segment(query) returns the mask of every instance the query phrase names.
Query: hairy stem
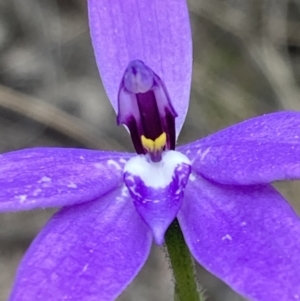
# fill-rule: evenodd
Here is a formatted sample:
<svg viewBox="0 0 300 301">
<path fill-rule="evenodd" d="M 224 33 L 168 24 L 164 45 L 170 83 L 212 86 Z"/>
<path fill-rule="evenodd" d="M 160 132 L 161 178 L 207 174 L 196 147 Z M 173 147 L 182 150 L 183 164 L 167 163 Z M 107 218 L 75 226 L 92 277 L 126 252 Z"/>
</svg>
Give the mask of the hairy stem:
<svg viewBox="0 0 300 301">
<path fill-rule="evenodd" d="M 175 294 L 174 301 L 203 301 L 206 299 L 204 297 L 198 289 L 197 284 L 194 262 L 192 257 L 185 242 L 179 224 L 176 218 L 170 226 L 166 233 L 165 240 L 166 245 L 168 254 L 171 264 L 175 281 Z"/>
</svg>

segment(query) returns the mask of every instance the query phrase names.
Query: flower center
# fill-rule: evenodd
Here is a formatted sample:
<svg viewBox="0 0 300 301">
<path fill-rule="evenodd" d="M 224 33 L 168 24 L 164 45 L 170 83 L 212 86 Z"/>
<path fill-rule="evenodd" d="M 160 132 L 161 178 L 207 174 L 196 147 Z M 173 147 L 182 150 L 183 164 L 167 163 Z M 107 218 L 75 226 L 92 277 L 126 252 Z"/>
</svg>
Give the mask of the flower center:
<svg viewBox="0 0 300 301">
<path fill-rule="evenodd" d="M 170 150 L 162 153 L 162 161 L 155 163 L 150 161 L 148 156 L 140 155 L 133 157 L 125 163 L 124 172 L 124 182 L 128 189 L 132 198 L 137 211 L 152 230 L 156 243 L 160 245 L 163 243 L 165 232 L 176 216 L 182 205 L 184 191 L 188 181 L 191 170 L 191 162 L 186 156 L 176 151 Z"/>
<path fill-rule="evenodd" d="M 176 141 L 175 122 L 177 114 L 172 105 L 168 93 L 164 84 L 157 74 L 156 74 L 140 60 L 130 62 L 124 73 L 120 86 L 118 97 L 118 114 L 117 118 L 118 124 L 122 124 L 126 125 L 130 133 L 133 144 L 138 154 L 149 154 L 150 158 L 153 162 L 159 162 L 162 158 L 162 152 L 166 150 L 174 150 Z"/>
</svg>

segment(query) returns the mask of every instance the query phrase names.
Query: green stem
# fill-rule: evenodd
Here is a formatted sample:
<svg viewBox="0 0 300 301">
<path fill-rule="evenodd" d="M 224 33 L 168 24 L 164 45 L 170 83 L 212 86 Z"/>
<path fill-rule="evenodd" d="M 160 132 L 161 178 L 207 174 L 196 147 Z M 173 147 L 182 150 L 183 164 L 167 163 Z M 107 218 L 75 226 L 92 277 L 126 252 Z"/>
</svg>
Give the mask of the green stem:
<svg viewBox="0 0 300 301">
<path fill-rule="evenodd" d="M 168 254 L 171 264 L 175 280 L 175 301 L 205 301 L 204 297 L 198 289 L 197 284 L 194 262 L 184 240 L 180 227 L 176 218 L 170 226 L 166 233 L 165 240 L 166 245 Z"/>
</svg>

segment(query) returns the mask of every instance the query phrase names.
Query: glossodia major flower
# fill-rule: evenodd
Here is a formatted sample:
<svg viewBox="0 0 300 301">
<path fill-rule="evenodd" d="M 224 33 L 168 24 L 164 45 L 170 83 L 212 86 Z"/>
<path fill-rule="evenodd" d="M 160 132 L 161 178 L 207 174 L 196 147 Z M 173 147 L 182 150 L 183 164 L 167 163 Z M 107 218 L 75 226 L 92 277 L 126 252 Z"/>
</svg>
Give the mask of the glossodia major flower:
<svg viewBox="0 0 300 301">
<path fill-rule="evenodd" d="M 10 300 L 15 301 L 99 300 L 104 301 L 114 300 L 136 276 L 147 259 L 153 239 L 159 245 L 163 244 L 165 231 L 176 216 L 187 244 L 194 258 L 208 270 L 249 300 L 262 301 L 298 300 L 300 296 L 300 220 L 287 202 L 269 183 L 279 180 L 300 179 L 300 112 L 279 112 L 251 119 L 189 144 L 175 149 L 175 144 L 187 111 L 191 76 L 191 41 L 188 15 L 185 0 L 140 0 L 135 2 L 120 0 L 89 0 L 89 16 L 92 39 L 99 69 L 107 94 L 117 114 L 118 122 L 127 126 L 137 154 L 61 148 L 44 148 L 26 149 L 0 155 L 0 211 L 15 211 L 56 206 L 62 207 L 43 228 L 28 250 L 19 267 Z"/>
</svg>

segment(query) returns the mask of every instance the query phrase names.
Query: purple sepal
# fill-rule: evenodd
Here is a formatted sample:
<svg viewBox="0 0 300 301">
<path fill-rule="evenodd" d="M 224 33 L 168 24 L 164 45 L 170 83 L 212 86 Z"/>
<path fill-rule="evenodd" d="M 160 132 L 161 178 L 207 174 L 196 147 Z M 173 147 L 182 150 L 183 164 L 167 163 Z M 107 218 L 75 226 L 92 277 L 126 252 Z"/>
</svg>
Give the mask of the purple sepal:
<svg viewBox="0 0 300 301">
<path fill-rule="evenodd" d="M 217 132 L 200 140 L 198 140 L 182 147 L 183 149 L 192 148 L 197 148 L 210 145 L 217 143 L 233 143 L 249 141 L 255 141 L 279 143 L 299 144 L 300 140 L 300 112 L 292 111 L 281 111 L 252 118 L 233 125 Z"/>
<path fill-rule="evenodd" d="M 300 179 L 300 112 L 278 112 L 251 119 L 230 127 L 205 138 L 179 148 L 191 161 L 195 172 L 204 177 L 218 183 L 238 185 L 261 184 L 279 180 Z"/>
<path fill-rule="evenodd" d="M 191 170 L 190 165 L 183 163 L 174 169 L 171 181 L 166 187 L 152 187 L 147 185 L 141 177 L 133 175 L 129 172 L 125 172 L 124 177 L 124 181 L 129 190 L 131 195 L 134 200 L 134 204 L 137 211 L 152 230 L 155 241 L 158 245 L 162 245 L 164 241 L 164 236 L 167 229 L 176 216 L 182 204 L 184 189 L 187 183 Z"/>
<path fill-rule="evenodd" d="M 95 151 L 82 149 L 60 148 L 35 148 L 16 151 L 0 155 L 0 211 L 10 211 L 27 210 L 36 208 L 57 207 L 75 204 L 93 200 L 109 192 L 122 184 L 123 168 L 125 163 L 133 155 L 126 153 Z"/>
<path fill-rule="evenodd" d="M 84 301 L 113 301 L 133 280 L 148 258 L 152 242 L 152 235 L 150 230 L 135 210 L 128 189 L 124 186 L 98 200 L 62 209 L 48 222 L 29 248 L 19 267 L 10 301 L 56 301 L 61 300 Z"/>
<path fill-rule="evenodd" d="M 185 198 L 178 217 L 186 241 L 194 258 L 209 271 L 225 282 L 236 291 L 250 300 L 257 301 L 280 301 L 285 300 L 292 301 L 300 300 L 300 271 L 299 267 L 300 257 L 300 219 L 281 195 L 275 189 L 268 185 L 235 186 L 214 184 L 195 175 L 185 189 Z"/>
<path fill-rule="evenodd" d="M 213 145 L 203 149 L 191 150 L 187 156 L 194 159 L 193 166 L 193 170 L 206 178 L 218 183 L 234 185 L 244 185 L 270 183 L 274 181 L 283 180 L 300 179 L 300 143 L 297 145 L 281 143 L 247 141 L 247 142 L 232 144 Z"/>
<path fill-rule="evenodd" d="M 118 107 L 117 103 L 119 86 L 124 72 L 130 61 L 141 60 L 162 78 L 168 90 L 172 103 L 178 114 L 176 121 L 176 134 L 179 135 L 188 108 L 191 80 L 192 58 L 192 46 L 190 24 L 186 0 L 141 0 L 135 1 L 113 0 L 88 0 L 90 30 L 97 63 L 106 93 L 116 112 Z"/>
</svg>

